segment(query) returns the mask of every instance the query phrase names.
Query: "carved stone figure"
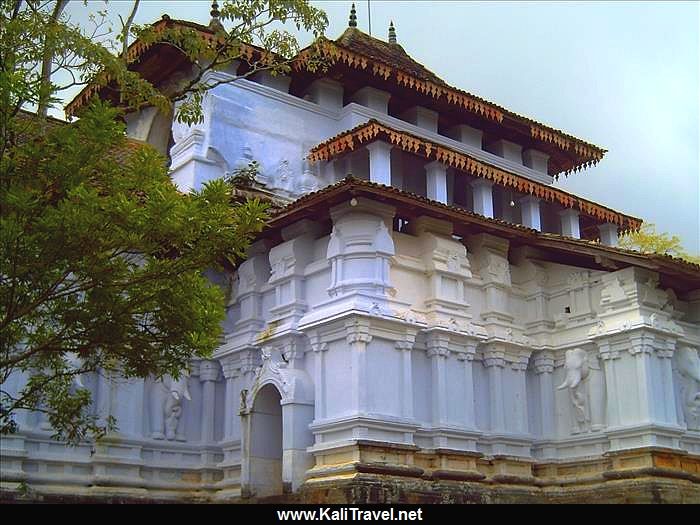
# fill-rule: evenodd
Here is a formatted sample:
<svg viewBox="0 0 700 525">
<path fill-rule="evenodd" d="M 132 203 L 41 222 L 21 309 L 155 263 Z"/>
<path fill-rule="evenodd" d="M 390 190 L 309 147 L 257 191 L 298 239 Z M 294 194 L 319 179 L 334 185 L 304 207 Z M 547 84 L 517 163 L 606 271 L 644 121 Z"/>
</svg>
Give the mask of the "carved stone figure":
<svg viewBox="0 0 700 525">
<path fill-rule="evenodd" d="M 700 429 L 700 357 L 697 349 L 689 346 L 682 346 L 676 352 L 676 363 L 681 381 L 680 390 L 682 406 L 683 411 L 688 428 L 696 429 Z"/>
<path fill-rule="evenodd" d="M 240 404 L 239 409 L 242 413 L 243 412 L 247 410 L 247 402 L 248 390 L 244 389 L 240 391 Z"/>
<path fill-rule="evenodd" d="M 589 369 L 588 356 L 586 351 L 577 347 L 576 349 L 567 350 L 565 356 L 565 371 L 566 375 L 563 383 L 557 387 L 558 390 L 569 389 L 570 397 L 574 411 L 574 424 L 573 433 L 580 433 L 590 431 L 590 418 L 587 405 L 587 395 L 585 381 L 589 374 Z"/>
<path fill-rule="evenodd" d="M 163 378 L 162 385 L 165 391 L 162 401 L 162 418 L 157 424 L 157 428 L 152 437 L 155 439 L 162 439 L 184 441 L 184 436 L 178 432 L 183 409 L 182 404 L 183 399 L 187 400 L 191 400 L 188 384 L 189 378 L 189 373 L 183 373 L 177 380 L 168 375 Z"/>
<path fill-rule="evenodd" d="M 65 359 L 68 366 L 71 370 L 75 371 L 79 370 L 83 367 L 84 363 L 82 358 L 78 354 L 73 352 L 65 353 Z M 83 389 L 86 388 L 82 380 L 82 374 L 75 374 L 72 381 L 74 387 Z"/>
</svg>

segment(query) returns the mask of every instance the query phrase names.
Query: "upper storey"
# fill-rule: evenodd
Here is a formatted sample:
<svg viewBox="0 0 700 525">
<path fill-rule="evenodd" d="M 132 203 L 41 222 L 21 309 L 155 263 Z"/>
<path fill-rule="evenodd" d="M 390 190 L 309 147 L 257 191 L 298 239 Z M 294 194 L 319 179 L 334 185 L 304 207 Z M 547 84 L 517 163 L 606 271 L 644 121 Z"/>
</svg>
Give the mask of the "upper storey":
<svg viewBox="0 0 700 525">
<path fill-rule="evenodd" d="M 380 91 L 387 100 L 387 113 L 450 137 L 461 139 L 513 162 L 543 171 L 553 177 L 594 165 L 602 159 L 606 150 L 553 128 L 517 114 L 493 103 L 451 86 L 421 64 L 412 59 L 396 40 L 392 24 L 389 43 L 366 34 L 354 27 L 350 27 L 335 41 L 322 39 L 319 46 L 310 47 L 300 53 L 290 89 L 292 93 L 304 93 L 310 83 L 321 75 L 341 82 L 346 100 L 369 100 L 362 90 L 368 86 Z M 332 67 L 322 73 L 311 74 L 303 68 L 306 58 L 318 49 L 330 62 Z M 375 92 L 373 101 L 375 109 L 382 95 Z"/>
<path fill-rule="evenodd" d="M 337 40 L 320 39 L 293 59 L 291 77 L 285 78 L 257 75 L 256 81 L 270 84 L 295 96 L 326 105 L 342 106 L 355 102 L 385 114 L 505 159 L 506 167 L 516 170 L 522 165 L 546 176 L 540 177 L 523 169 L 521 175 L 551 183 L 551 178 L 590 166 L 601 160 L 606 150 L 518 114 L 448 84 L 421 64 L 412 59 L 397 42 L 394 28 L 390 26 L 389 43 L 372 37 L 359 30 L 351 17 L 350 26 Z M 171 77 L 189 69 L 188 59 L 173 46 L 163 43 L 150 44 L 136 40 L 129 48 L 129 60 L 140 73 L 156 85 L 167 85 Z M 209 27 L 185 21 L 173 20 L 165 16 L 153 25 L 156 30 L 179 27 L 194 31 L 214 46 L 222 38 Z M 85 88 L 66 108 L 66 114 L 72 114 L 95 93 L 108 97 L 107 90 L 97 83 Z M 243 74 L 260 58 L 260 51 L 253 46 L 242 46 L 243 52 L 249 54 L 232 73 Z M 312 72 L 306 65 L 314 53 L 322 54 L 326 66 Z M 326 80 L 325 87 L 318 80 Z"/>
<path fill-rule="evenodd" d="M 488 217 L 525 225 L 539 231 L 615 244 L 618 233 L 637 229 L 642 221 L 551 187 L 556 176 L 599 162 L 605 150 L 521 116 L 451 86 L 411 58 L 398 43 L 392 26 L 387 43 L 363 33 L 351 25 L 336 41 L 322 38 L 293 58 L 289 75 L 272 75 L 266 70 L 255 71 L 270 55 L 251 45 L 240 44 L 241 58 L 222 71 L 210 71 L 200 81 L 215 84 L 204 99 L 204 122 L 191 126 L 180 124 L 148 107 L 126 116 L 128 135 L 150 143 L 170 155 L 173 180 L 184 191 L 233 172 L 256 159 L 262 170 L 255 179 L 269 194 L 287 202 L 334 183 L 350 174 Z M 163 91 L 193 76 L 193 64 L 176 46 L 164 41 L 150 43 L 138 40 L 128 48 L 130 66 Z M 214 47 L 223 43 L 223 35 L 206 26 L 164 18 L 153 25 L 156 31 L 175 29 L 193 32 Z M 65 110 L 72 114 L 94 94 L 115 99 L 115 92 L 95 84 L 85 89 Z M 323 67 L 311 67 L 320 57 Z"/>
</svg>

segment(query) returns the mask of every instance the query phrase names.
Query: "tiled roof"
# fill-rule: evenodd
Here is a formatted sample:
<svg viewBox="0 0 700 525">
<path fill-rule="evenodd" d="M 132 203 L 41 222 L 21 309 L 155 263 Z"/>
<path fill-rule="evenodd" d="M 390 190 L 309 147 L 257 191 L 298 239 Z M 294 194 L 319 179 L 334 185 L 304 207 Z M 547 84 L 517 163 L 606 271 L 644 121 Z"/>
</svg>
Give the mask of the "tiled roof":
<svg viewBox="0 0 700 525">
<path fill-rule="evenodd" d="M 606 260 L 621 266 L 637 266 L 656 271 L 678 280 L 689 291 L 700 287 L 700 265 L 668 255 L 646 253 L 603 245 L 595 241 L 573 238 L 551 233 L 542 232 L 520 225 L 493 218 L 488 218 L 453 205 L 449 205 L 392 187 L 348 176 L 334 184 L 312 193 L 307 194 L 274 213 L 268 223 L 268 229 L 275 230 L 301 219 L 305 214 L 310 214 L 317 220 L 324 218 L 332 206 L 342 203 L 352 196 L 362 196 L 396 205 L 398 216 L 409 211 L 415 216 L 430 215 L 466 227 L 509 238 L 518 242 L 571 255 L 589 256 L 602 261 Z"/>
<path fill-rule="evenodd" d="M 600 161 L 607 150 L 594 145 L 550 126 L 542 124 L 467 92 L 449 85 L 435 74 L 411 58 L 400 45 L 388 43 L 370 36 L 353 27 L 346 30 L 341 37 L 334 41 L 322 39 L 320 49 L 325 56 L 335 61 L 340 61 L 353 68 L 369 71 L 385 80 L 393 77 L 398 85 L 410 88 L 437 99 L 443 97 L 451 104 L 500 123 L 505 117 L 529 129 L 530 138 L 554 145 L 560 150 L 577 158 L 561 170 L 566 173 L 593 165 Z M 299 54 L 299 62 L 303 64 L 306 54 L 312 54 L 317 46 L 310 46 Z M 297 63 L 297 70 L 302 66 Z"/>
<path fill-rule="evenodd" d="M 501 123 L 505 117 L 523 127 L 523 132 L 528 132 L 532 139 L 553 145 L 559 150 L 565 153 L 570 159 L 555 171 L 568 173 L 595 164 L 601 160 L 607 150 L 513 112 L 472 94 L 449 85 L 426 67 L 411 58 L 399 44 L 392 44 L 372 37 L 355 28 L 348 28 L 337 40 L 332 41 L 323 37 L 300 53 L 295 59 L 293 66 L 298 70 L 303 69 L 309 56 L 318 50 L 332 61 L 340 61 L 353 68 L 365 70 L 384 79 L 393 78 L 399 86 L 412 89 L 437 99 L 443 97 L 449 104 L 473 113 L 481 117 Z M 175 27 L 182 27 L 196 30 L 201 37 L 211 42 L 224 42 L 221 38 L 207 26 L 182 20 L 171 19 L 166 15 L 152 26 L 156 32 Z M 85 87 L 65 108 L 66 113 L 71 115 L 110 81 L 103 75 Z M 153 45 L 138 39 L 129 46 L 127 54 L 129 62 L 134 62 Z M 258 59 L 264 58 L 265 51 L 251 45 L 241 44 L 242 55 L 250 62 L 256 53 Z"/>
<path fill-rule="evenodd" d="M 435 74 L 409 56 L 400 44 L 397 43 L 393 44 L 374 38 L 355 28 L 348 28 L 339 38 L 335 40 L 336 44 L 353 50 L 373 59 L 395 66 L 412 75 L 423 80 L 429 80 L 439 85 L 448 86 L 448 84 L 441 79 Z"/>
<path fill-rule="evenodd" d="M 465 154 L 405 132 L 394 129 L 372 119 L 368 122 L 340 134 L 312 148 L 309 155 L 310 161 L 329 160 L 362 145 L 378 140 L 384 140 L 398 148 L 429 160 L 436 160 L 474 176 L 488 179 L 502 186 L 514 188 L 518 191 L 556 202 L 566 208 L 574 208 L 601 221 L 615 223 L 624 231 L 639 229 L 643 220 L 632 217 L 558 189 L 515 175 Z"/>
</svg>

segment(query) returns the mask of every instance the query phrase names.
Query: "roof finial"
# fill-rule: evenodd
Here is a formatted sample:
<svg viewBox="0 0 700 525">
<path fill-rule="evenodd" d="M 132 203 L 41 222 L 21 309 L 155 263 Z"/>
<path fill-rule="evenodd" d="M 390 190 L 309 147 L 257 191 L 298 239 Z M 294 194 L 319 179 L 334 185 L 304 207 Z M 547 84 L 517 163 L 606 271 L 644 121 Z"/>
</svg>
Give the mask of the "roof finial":
<svg viewBox="0 0 700 525">
<path fill-rule="evenodd" d="M 349 27 L 357 28 L 357 20 L 355 4 L 353 3 L 352 3 L 349 20 Z"/>
<path fill-rule="evenodd" d="M 214 0 L 211 5 L 211 9 L 210 14 L 212 18 L 211 19 L 209 24 L 209 28 L 215 31 L 223 31 L 224 28 L 220 20 L 220 14 L 218 2 Z"/>
<path fill-rule="evenodd" d="M 393 22 L 393 21 L 390 22 L 389 31 L 389 35 L 388 42 L 392 44 L 396 44 L 397 42 L 397 38 L 395 28 Z"/>
</svg>

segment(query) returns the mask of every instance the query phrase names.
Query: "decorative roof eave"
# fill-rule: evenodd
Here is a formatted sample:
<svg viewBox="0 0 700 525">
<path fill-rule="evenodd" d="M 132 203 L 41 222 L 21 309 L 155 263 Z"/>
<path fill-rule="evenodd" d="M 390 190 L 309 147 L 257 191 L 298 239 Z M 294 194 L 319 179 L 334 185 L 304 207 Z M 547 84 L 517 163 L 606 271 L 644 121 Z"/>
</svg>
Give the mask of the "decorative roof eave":
<svg viewBox="0 0 700 525">
<path fill-rule="evenodd" d="M 306 67 L 312 54 L 319 50 L 325 58 L 335 62 L 339 61 L 352 68 L 367 70 L 371 63 L 371 73 L 386 80 L 393 76 L 397 84 L 437 99 L 443 96 L 448 103 L 498 123 L 502 123 L 505 115 L 518 122 L 528 124 L 532 138 L 555 146 L 562 151 L 577 156 L 578 163 L 572 162 L 568 168 L 560 171 L 566 174 L 595 164 L 601 160 L 607 151 L 556 129 L 544 125 L 494 104 L 469 93 L 450 86 L 436 77 L 439 82 L 419 78 L 392 65 L 363 55 L 321 36 L 318 41 L 300 52 L 294 59 L 292 67 L 298 71 Z M 211 44 L 223 44 L 225 40 L 224 36 L 203 25 L 183 20 L 176 20 L 164 15 L 162 19 L 154 23 L 152 27 L 156 34 L 161 33 L 168 28 L 176 26 L 195 30 Z M 112 80 L 107 74 L 101 74 L 81 91 L 65 108 L 66 115 L 72 115 L 92 97 Z M 131 64 L 137 61 L 149 48 L 163 41 L 147 42 L 137 38 L 127 49 L 127 62 Z M 265 61 L 265 55 L 269 53 L 254 45 L 241 43 L 241 55 L 251 63 L 257 55 L 259 60 Z"/>
<path fill-rule="evenodd" d="M 599 260 L 609 260 L 619 264 L 637 266 L 661 273 L 675 279 L 681 279 L 687 291 L 700 287 L 700 265 L 667 255 L 651 254 L 604 245 L 592 240 L 578 239 L 542 232 L 520 225 L 493 218 L 488 218 L 461 208 L 436 201 L 392 187 L 348 176 L 344 179 L 315 192 L 307 194 L 274 213 L 268 222 L 265 235 L 274 235 L 274 232 L 309 215 L 319 220 L 334 205 L 341 203 L 344 198 L 352 196 L 364 196 L 396 205 L 398 209 L 411 210 L 414 217 L 423 214 L 450 221 L 465 228 L 467 232 L 476 230 L 498 235 L 543 249 L 550 249 L 576 256 L 589 256 Z"/>
<path fill-rule="evenodd" d="M 312 148 L 308 156 L 310 161 L 330 160 L 354 149 L 358 146 L 382 139 L 407 152 L 421 156 L 428 160 L 436 160 L 476 177 L 485 178 L 505 187 L 511 187 L 523 193 L 530 194 L 549 201 L 554 201 L 566 208 L 574 208 L 601 221 L 617 224 L 622 231 L 637 231 L 640 227 L 643 220 L 620 213 L 598 204 L 571 194 L 508 172 L 449 148 L 404 132 L 391 128 L 373 119 L 368 122 L 340 134 Z"/>
<path fill-rule="evenodd" d="M 164 14 L 162 19 L 152 24 L 152 29 L 155 34 L 161 34 L 168 28 L 178 27 L 195 30 L 210 46 L 217 46 L 225 44 L 225 36 L 212 30 L 207 26 L 187 21 L 172 19 Z M 102 73 L 81 90 L 75 98 L 64 107 L 65 115 L 71 116 L 113 79 L 108 74 Z M 247 60 L 249 64 L 260 62 L 264 64 L 270 62 L 274 54 L 250 43 L 239 43 L 241 58 Z M 157 44 L 168 44 L 167 40 L 157 40 L 153 42 L 149 42 L 137 38 L 127 49 L 127 63 L 130 65 L 135 63 L 143 57 L 144 53 Z"/>
<path fill-rule="evenodd" d="M 569 168 L 561 171 L 566 174 L 597 164 L 608 151 L 554 128 L 544 125 L 469 93 L 451 86 L 426 79 L 421 79 L 375 57 L 371 58 L 325 38 L 320 38 L 316 47 L 311 46 L 300 52 L 293 64 L 293 68 L 298 71 L 305 67 L 313 53 L 318 49 L 325 58 L 335 62 L 341 62 L 352 68 L 368 71 L 371 63 L 371 74 L 386 80 L 393 76 L 397 84 L 414 90 L 425 95 L 431 95 L 435 100 L 443 96 L 448 103 L 498 123 L 502 123 L 505 116 L 519 123 L 529 126 L 531 138 L 554 145 L 559 149 L 578 158 L 578 163 L 572 162 Z"/>
</svg>

